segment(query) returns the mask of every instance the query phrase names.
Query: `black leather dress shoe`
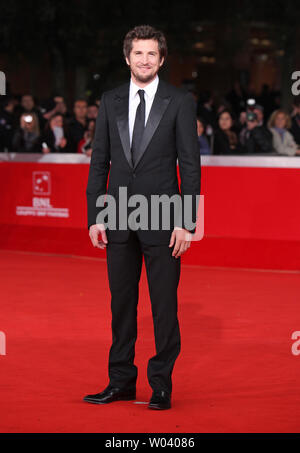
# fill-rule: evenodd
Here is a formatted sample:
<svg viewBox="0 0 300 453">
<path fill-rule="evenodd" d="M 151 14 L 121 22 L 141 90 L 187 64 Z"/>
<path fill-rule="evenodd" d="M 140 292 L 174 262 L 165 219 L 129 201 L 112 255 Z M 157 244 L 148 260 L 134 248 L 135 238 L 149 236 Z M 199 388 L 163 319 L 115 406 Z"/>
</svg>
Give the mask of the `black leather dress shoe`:
<svg viewBox="0 0 300 453">
<path fill-rule="evenodd" d="M 170 409 L 171 407 L 171 398 L 169 393 L 165 391 L 154 391 L 148 406 L 149 409 L 159 410 L 163 410 Z"/>
<path fill-rule="evenodd" d="M 107 404 L 116 401 L 127 401 L 136 399 L 136 392 L 135 388 L 124 389 L 113 387 L 109 385 L 103 392 L 96 394 L 88 395 L 83 398 L 83 401 L 96 404 Z"/>
</svg>

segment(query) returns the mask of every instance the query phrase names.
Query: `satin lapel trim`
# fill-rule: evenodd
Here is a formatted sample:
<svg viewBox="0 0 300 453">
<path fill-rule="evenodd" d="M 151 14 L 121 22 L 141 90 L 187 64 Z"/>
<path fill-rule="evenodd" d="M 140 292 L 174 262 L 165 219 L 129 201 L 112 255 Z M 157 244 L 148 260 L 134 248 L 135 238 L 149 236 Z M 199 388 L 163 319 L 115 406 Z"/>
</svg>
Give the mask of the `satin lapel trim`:
<svg viewBox="0 0 300 453">
<path fill-rule="evenodd" d="M 130 167 L 133 168 L 131 152 L 130 148 L 129 125 L 128 117 L 129 109 L 129 91 L 127 91 L 127 95 L 123 96 L 116 95 L 115 102 L 117 120 L 117 124 L 122 145 L 124 153 Z"/>
<path fill-rule="evenodd" d="M 171 97 L 169 96 L 163 97 L 157 92 L 154 98 L 153 102 L 145 128 L 137 158 L 134 167 L 135 169 L 141 159 L 147 148 L 156 130 L 167 107 L 170 101 Z"/>
</svg>

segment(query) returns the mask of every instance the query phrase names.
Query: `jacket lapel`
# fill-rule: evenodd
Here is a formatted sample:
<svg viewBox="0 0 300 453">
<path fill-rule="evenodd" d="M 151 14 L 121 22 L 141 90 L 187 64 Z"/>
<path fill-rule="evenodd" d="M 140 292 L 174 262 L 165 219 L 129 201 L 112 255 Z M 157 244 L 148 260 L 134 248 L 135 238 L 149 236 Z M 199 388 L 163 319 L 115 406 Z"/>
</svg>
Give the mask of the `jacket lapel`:
<svg viewBox="0 0 300 453">
<path fill-rule="evenodd" d="M 160 80 L 152 105 L 146 125 L 137 157 L 134 167 L 133 166 L 130 146 L 129 125 L 128 117 L 129 113 L 129 83 L 123 85 L 115 96 L 115 101 L 117 124 L 124 153 L 130 167 L 135 169 L 140 161 L 148 146 L 157 128 L 170 101 L 171 97 L 167 91 L 165 83 Z"/>
<path fill-rule="evenodd" d="M 131 152 L 130 148 L 129 125 L 128 117 L 129 113 L 129 82 L 120 88 L 119 93 L 115 95 L 115 106 L 116 110 L 117 124 L 122 145 L 125 156 L 131 168 L 133 168 Z"/>
</svg>

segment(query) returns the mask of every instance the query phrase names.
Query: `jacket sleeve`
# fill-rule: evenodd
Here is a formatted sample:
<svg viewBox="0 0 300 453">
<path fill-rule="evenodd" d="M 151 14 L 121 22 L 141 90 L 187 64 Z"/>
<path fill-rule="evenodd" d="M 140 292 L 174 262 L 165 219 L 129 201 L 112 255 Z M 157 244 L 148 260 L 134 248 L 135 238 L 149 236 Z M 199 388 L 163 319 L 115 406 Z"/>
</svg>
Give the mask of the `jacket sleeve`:
<svg viewBox="0 0 300 453">
<path fill-rule="evenodd" d="M 182 203 L 182 210 L 181 215 L 177 217 L 176 225 L 194 233 L 196 224 L 201 182 L 201 169 L 200 154 L 198 142 L 196 110 L 196 104 L 192 95 L 188 92 L 182 100 L 177 114 L 176 125 L 176 142 L 179 170 L 181 183 L 180 188 Z"/>
<path fill-rule="evenodd" d="M 108 123 L 106 107 L 106 98 L 105 93 L 103 93 L 100 104 L 98 115 L 96 121 L 96 126 L 89 171 L 88 182 L 86 191 L 87 201 L 87 206 L 88 228 L 92 225 L 96 224 L 97 215 L 99 214 L 104 207 L 97 207 L 96 204 L 98 197 L 106 194 L 108 177 L 110 166 L 110 147 Z"/>
<path fill-rule="evenodd" d="M 259 151 L 255 150 L 256 152 L 263 153 L 268 153 L 273 151 L 272 136 L 272 132 L 267 129 L 262 128 L 264 127 L 256 127 L 252 130 L 251 135 L 252 135 L 257 146 L 259 150 Z"/>
</svg>

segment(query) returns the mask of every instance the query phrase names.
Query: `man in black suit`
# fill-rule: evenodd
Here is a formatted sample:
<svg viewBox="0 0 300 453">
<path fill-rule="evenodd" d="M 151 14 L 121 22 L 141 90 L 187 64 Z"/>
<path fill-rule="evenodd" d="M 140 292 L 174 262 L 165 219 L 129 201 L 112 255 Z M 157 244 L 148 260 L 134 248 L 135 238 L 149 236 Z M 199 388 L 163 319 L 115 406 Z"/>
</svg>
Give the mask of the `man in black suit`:
<svg viewBox="0 0 300 453">
<path fill-rule="evenodd" d="M 149 409 L 167 409 L 171 407 L 172 382 L 171 377 L 175 361 L 180 351 L 180 335 L 177 314 L 177 290 L 180 274 L 180 256 L 189 248 L 195 228 L 198 198 L 200 193 L 200 154 L 198 148 L 195 102 L 192 95 L 170 85 L 159 79 L 157 74 L 167 55 L 166 39 L 162 33 L 147 25 L 141 25 L 128 32 L 124 41 L 124 56 L 131 72 L 131 82 L 103 94 L 98 115 L 87 189 L 88 225 L 91 241 L 95 247 L 106 248 L 109 284 L 111 293 L 112 325 L 112 344 L 109 355 L 109 385 L 104 391 L 84 398 L 87 402 L 101 404 L 119 400 L 133 400 L 136 396 L 137 369 L 134 364 L 135 346 L 137 335 L 137 307 L 142 260 L 144 256 L 153 315 L 156 355 L 149 360 L 147 372 L 149 383 L 153 391 L 149 405 Z M 182 202 L 182 211 L 175 202 L 171 207 L 172 214 L 168 213 L 169 225 L 165 226 L 160 217 L 156 226 L 152 226 L 153 213 L 149 206 L 153 196 L 177 196 Z M 139 227 L 140 214 L 134 218 L 133 205 L 128 202 L 128 212 L 121 207 L 121 188 L 125 189 L 128 196 L 142 196 L 147 203 L 148 228 Z M 100 201 L 105 194 L 113 196 L 116 201 L 117 226 L 105 225 L 104 213 L 107 206 Z M 184 214 L 188 195 L 192 201 L 191 222 L 187 222 Z M 177 158 L 179 165 L 181 183 L 180 192 L 177 175 Z M 163 215 L 166 211 L 166 205 L 162 204 Z M 120 224 L 128 220 L 125 228 Z"/>
</svg>

